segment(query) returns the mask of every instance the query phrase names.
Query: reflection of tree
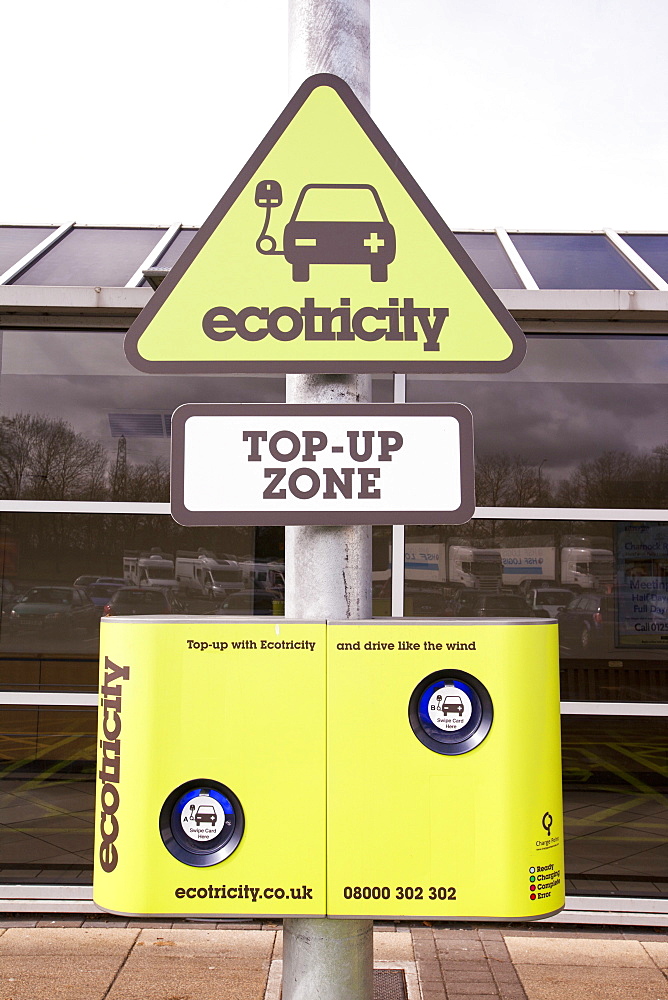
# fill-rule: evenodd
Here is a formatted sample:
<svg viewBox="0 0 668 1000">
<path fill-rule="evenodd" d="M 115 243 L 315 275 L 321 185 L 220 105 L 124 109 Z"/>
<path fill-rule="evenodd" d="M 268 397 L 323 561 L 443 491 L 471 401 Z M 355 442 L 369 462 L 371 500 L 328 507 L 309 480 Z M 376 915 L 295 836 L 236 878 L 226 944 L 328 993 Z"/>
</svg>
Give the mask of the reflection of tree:
<svg viewBox="0 0 668 1000">
<path fill-rule="evenodd" d="M 121 497 L 114 490 L 114 473 L 101 442 L 92 440 L 77 432 L 65 421 L 36 415 L 20 413 L 10 417 L 0 417 L 0 495 L 3 499 L 90 500 L 119 499 L 130 501 L 165 502 L 169 500 L 169 470 L 166 461 L 156 460 L 143 464 L 127 464 L 125 495 Z"/>
<path fill-rule="evenodd" d="M 26 414 L 18 414 L 12 417 L 0 417 L 0 491 L 3 498 L 20 499 L 103 499 L 107 494 L 107 459 L 101 443 L 92 441 L 77 433 L 64 421 Z"/>
<path fill-rule="evenodd" d="M 178 525 L 168 516 L 150 513 L 131 515 L 75 513 L 25 513 L 1 514 L 0 521 L 14 533 L 18 551 L 18 576 L 22 581 L 71 583 L 78 575 L 86 573 L 121 576 L 123 552 L 128 549 L 146 550 L 157 547 L 173 554 L 179 549 L 196 550 L 201 547 L 223 554 L 253 557 L 255 528 L 189 528 Z M 108 500 L 157 503 L 169 501 L 169 469 L 167 461 L 159 459 L 144 463 L 123 462 L 120 475 L 118 457 L 110 462 L 101 443 L 87 438 L 63 420 L 22 413 L 0 418 L 0 498 L 38 500 Z M 279 555 L 278 536 L 273 537 L 266 554 Z"/>
<path fill-rule="evenodd" d="M 135 501 L 168 502 L 170 490 L 170 470 L 167 462 L 162 459 L 156 459 L 144 464 L 128 464 L 127 471 L 127 497 Z"/>
<path fill-rule="evenodd" d="M 595 507 L 611 508 L 628 507 L 663 508 L 668 506 L 668 443 L 645 452 L 608 451 L 588 461 L 580 463 L 572 474 L 555 485 L 542 467 L 544 462 L 534 466 L 521 456 L 502 453 L 476 456 L 476 502 L 478 506 L 499 507 Z"/>
<path fill-rule="evenodd" d="M 609 451 L 594 459 L 580 464 L 572 475 L 559 484 L 556 500 L 559 506 L 604 507 L 612 508 L 619 507 L 663 508 L 668 505 L 668 442 L 648 452 L 631 453 L 618 451 Z"/>
<path fill-rule="evenodd" d="M 549 506 L 553 501 L 551 483 L 539 465 L 533 465 L 519 455 L 510 455 L 503 452 L 491 455 L 476 455 L 476 505 L 481 506 Z"/>
</svg>

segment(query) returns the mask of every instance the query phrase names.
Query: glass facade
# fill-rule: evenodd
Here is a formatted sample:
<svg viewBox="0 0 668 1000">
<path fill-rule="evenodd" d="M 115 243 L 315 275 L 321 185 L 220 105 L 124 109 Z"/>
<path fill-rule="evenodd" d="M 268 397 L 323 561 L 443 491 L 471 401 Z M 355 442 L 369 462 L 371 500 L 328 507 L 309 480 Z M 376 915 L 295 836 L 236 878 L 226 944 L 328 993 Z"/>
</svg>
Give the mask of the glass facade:
<svg viewBox="0 0 668 1000">
<path fill-rule="evenodd" d="M 0 884 L 87 884 L 92 880 L 93 819 L 97 719 L 95 709 L 19 708 L 3 707 L 0 711 L 0 765 L 3 771 L 0 786 Z"/>
<path fill-rule="evenodd" d="M 510 289 L 524 287 L 504 250 L 498 237 L 495 233 L 456 233 L 457 238 L 467 253 L 492 287 L 498 289 Z"/>
<path fill-rule="evenodd" d="M 2 274 L 35 248 L 54 231 L 54 227 L 36 227 L 0 226 L 0 274 Z"/>
<path fill-rule="evenodd" d="M 518 234 L 510 233 L 510 237 L 527 265 L 539 288 L 570 289 L 650 289 L 650 285 L 620 253 L 604 235 L 592 233 L 582 234 L 549 233 L 545 234 Z"/>
<path fill-rule="evenodd" d="M 665 509 L 668 505 L 668 433 L 666 429 L 666 399 L 668 395 L 668 338 L 658 336 L 562 336 L 527 336 L 527 354 L 522 366 L 502 378 L 494 376 L 410 376 L 407 381 L 408 402 L 457 401 L 467 405 L 475 417 L 477 505 L 481 506 L 513 506 Z"/>
<path fill-rule="evenodd" d="M 15 284 L 22 285 L 53 285 L 124 286 L 163 235 L 165 230 L 118 228 L 112 229 L 79 227 L 72 230 L 47 253 L 18 277 Z"/>
<path fill-rule="evenodd" d="M 403 571 L 404 615 L 435 618 L 525 614 L 559 617 L 568 892 L 580 896 L 665 900 L 668 827 L 665 707 L 668 703 L 668 455 L 668 335 L 601 322 L 564 333 L 553 319 L 546 333 L 529 333 L 527 359 L 508 375 L 408 376 L 406 401 L 459 401 L 473 411 L 476 445 L 477 516 L 466 525 L 406 525 L 403 556 L 394 558 L 395 573 Z M 124 358 L 122 331 L 56 327 L 17 325 L 2 331 L 0 389 L 0 883 L 86 885 L 91 877 L 98 621 L 121 588 L 142 589 L 150 566 L 169 583 L 162 612 L 272 614 L 281 610 L 285 537 L 281 528 L 185 528 L 168 516 L 171 413 L 183 402 L 283 402 L 282 376 L 148 376 L 135 371 Z M 647 287 L 602 235 L 585 267 L 576 255 L 591 252 L 591 242 L 565 245 L 554 233 L 561 258 L 548 267 L 550 249 L 534 236 L 512 237 L 542 287 L 622 287 Z M 519 282 L 495 233 L 461 234 L 462 243 L 498 288 L 519 289 Z M 380 525 L 373 532 L 373 613 L 392 614 L 392 528 Z M 129 277 L 150 250 L 127 229 L 130 250 L 112 246 L 106 267 L 112 283 Z M 392 377 L 373 377 L 374 401 L 393 399 Z M 172 263 L 195 231 L 186 229 L 171 246 Z M 144 242 L 156 245 L 162 231 L 150 230 Z M 657 246 L 635 242 L 647 258 Z M 141 504 L 165 505 L 163 510 L 132 508 Z"/>
<path fill-rule="evenodd" d="M 582 896 L 613 896 L 665 898 L 668 893 L 668 876 L 666 843 L 668 838 L 668 804 L 666 798 L 666 778 L 668 762 L 668 732 L 664 718 L 629 718 L 579 715 L 563 717 L 562 732 L 566 850 L 567 891 Z"/>
<path fill-rule="evenodd" d="M 664 280 L 668 280 L 668 237 L 664 235 L 634 235 L 624 234 L 623 238 Z"/>
</svg>

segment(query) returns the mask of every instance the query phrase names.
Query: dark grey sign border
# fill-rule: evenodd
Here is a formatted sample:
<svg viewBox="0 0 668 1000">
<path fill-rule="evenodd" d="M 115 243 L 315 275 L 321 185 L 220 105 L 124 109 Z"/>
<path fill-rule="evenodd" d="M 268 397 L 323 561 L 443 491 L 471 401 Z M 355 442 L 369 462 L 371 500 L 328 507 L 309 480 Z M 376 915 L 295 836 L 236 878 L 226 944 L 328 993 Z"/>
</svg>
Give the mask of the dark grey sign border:
<svg viewBox="0 0 668 1000">
<path fill-rule="evenodd" d="M 159 287 L 127 332 L 125 339 L 125 353 L 130 365 L 141 371 L 151 373 L 281 372 L 306 373 L 406 372 L 460 373 L 510 372 L 520 365 L 526 353 L 526 341 L 523 332 L 387 141 L 347 84 L 332 74 L 317 74 L 307 79 L 298 90 Z M 510 338 L 512 349 L 508 357 L 499 361 L 416 361 L 402 362 L 390 360 L 368 361 L 311 360 L 307 361 L 271 361 L 249 356 L 247 361 L 149 361 L 139 354 L 138 341 L 164 303 L 211 237 L 259 167 L 312 92 L 323 85 L 335 90 L 459 266 Z"/>
<path fill-rule="evenodd" d="M 461 403 L 342 404 L 196 404 L 179 405 L 172 416 L 171 473 L 171 515 L 176 522 L 184 526 L 301 525 L 386 524 L 463 524 L 473 517 L 475 506 L 473 431 L 473 418 L 470 410 Z M 269 418 L 302 416 L 306 417 L 333 416 L 347 417 L 353 423 L 356 416 L 371 417 L 455 417 L 460 428 L 460 458 L 461 504 L 457 510 L 386 511 L 335 509 L 330 512 L 296 511 L 191 511 L 184 504 L 185 445 L 185 424 L 189 418 L 202 415 L 231 417 L 240 420 L 245 416 L 265 416 Z M 212 457 L 212 461 L 224 461 L 224 456 Z"/>
</svg>

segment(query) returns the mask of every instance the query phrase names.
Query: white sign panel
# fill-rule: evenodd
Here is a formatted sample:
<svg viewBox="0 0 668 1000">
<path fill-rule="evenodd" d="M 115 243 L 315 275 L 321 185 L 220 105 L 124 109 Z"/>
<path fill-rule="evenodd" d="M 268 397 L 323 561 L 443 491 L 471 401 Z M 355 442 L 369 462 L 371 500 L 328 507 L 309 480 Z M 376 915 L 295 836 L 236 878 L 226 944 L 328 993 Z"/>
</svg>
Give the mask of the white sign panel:
<svg viewBox="0 0 668 1000">
<path fill-rule="evenodd" d="M 172 422 L 172 517 L 183 525 L 250 525 L 438 523 L 463 523 L 471 518 L 475 506 L 472 415 L 461 403 L 437 404 L 277 405 L 265 404 L 187 404 L 176 409 Z"/>
</svg>

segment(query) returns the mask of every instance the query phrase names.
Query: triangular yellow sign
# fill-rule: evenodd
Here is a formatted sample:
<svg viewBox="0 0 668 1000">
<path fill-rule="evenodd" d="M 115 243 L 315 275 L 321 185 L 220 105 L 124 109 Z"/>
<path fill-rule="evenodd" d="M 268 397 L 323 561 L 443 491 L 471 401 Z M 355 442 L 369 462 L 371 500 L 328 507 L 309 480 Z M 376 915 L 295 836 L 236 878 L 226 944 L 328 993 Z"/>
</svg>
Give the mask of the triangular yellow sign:
<svg viewBox="0 0 668 1000">
<path fill-rule="evenodd" d="M 251 371 L 343 373 L 356 372 L 473 372 L 513 370 L 524 358 L 525 342 L 522 332 L 345 83 L 332 75 L 318 75 L 306 80 L 126 335 L 126 355 L 133 366 L 147 372 L 238 372 Z"/>
</svg>

